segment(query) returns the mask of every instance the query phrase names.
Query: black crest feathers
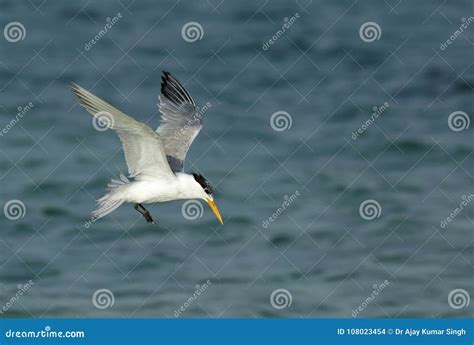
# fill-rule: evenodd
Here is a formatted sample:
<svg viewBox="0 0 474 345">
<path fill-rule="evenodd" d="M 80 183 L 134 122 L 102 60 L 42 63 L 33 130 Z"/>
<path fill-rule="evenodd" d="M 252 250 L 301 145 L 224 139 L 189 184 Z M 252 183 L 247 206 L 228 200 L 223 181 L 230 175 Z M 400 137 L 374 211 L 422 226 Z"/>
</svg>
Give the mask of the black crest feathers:
<svg viewBox="0 0 474 345">
<path fill-rule="evenodd" d="M 208 181 L 203 176 L 199 174 L 193 173 L 193 175 L 194 179 L 198 182 L 207 194 L 209 195 L 213 194 L 213 190 Z"/>
</svg>

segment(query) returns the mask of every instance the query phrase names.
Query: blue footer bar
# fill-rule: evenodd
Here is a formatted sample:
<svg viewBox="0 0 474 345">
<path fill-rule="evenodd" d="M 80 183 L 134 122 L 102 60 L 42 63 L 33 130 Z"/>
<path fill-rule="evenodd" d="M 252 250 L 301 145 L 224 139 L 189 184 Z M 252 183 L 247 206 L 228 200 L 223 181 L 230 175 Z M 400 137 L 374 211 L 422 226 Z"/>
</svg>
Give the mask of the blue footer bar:
<svg viewBox="0 0 474 345">
<path fill-rule="evenodd" d="M 121 344 L 201 344 L 240 344 L 244 343 L 273 344 L 415 344 L 473 344 L 474 340 L 473 336 L 474 320 L 470 319 L 0 319 L 0 344 L 102 344 L 106 343 Z"/>
</svg>

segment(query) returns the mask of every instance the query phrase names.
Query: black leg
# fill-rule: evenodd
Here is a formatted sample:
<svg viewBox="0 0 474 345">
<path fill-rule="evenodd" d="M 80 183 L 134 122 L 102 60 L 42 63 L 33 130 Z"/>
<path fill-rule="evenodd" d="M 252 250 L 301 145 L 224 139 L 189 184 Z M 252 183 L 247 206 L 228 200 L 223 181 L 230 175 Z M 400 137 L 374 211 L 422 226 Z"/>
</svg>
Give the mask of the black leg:
<svg viewBox="0 0 474 345">
<path fill-rule="evenodd" d="M 136 203 L 134 206 L 135 209 L 142 214 L 148 223 L 154 223 L 154 221 L 149 212 L 142 204 Z"/>
</svg>

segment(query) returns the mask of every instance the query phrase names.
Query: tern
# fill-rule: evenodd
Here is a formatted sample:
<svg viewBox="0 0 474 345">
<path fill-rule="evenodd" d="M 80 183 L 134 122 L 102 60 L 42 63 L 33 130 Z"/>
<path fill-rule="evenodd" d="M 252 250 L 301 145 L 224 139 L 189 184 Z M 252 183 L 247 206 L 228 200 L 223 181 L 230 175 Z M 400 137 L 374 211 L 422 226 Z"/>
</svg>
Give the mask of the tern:
<svg viewBox="0 0 474 345">
<path fill-rule="evenodd" d="M 124 203 L 133 203 L 135 209 L 143 215 L 147 222 L 154 223 L 152 216 L 143 204 L 162 202 L 183 199 L 200 199 L 206 201 L 221 224 L 223 224 L 222 218 L 214 201 L 212 188 L 209 182 L 201 175 L 196 173 L 188 174 L 184 172 L 184 162 L 188 149 L 202 128 L 202 116 L 192 97 L 179 81 L 168 72 L 163 71 L 158 107 L 162 115 L 159 127 L 155 131 L 147 125 L 124 113 L 85 89 L 74 83 L 70 83 L 71 89 L 78 98 L 80 103 L 94 118 L 115 131 L 121 140 L 128 169 L 128 177 L 121 173 L 119 179 L 113 178 L 108 185 L 108 192 L 97 201 L 97 209 L 93 211 L 91 219 L 96 220 L 107 215 Z"/>
</svg>

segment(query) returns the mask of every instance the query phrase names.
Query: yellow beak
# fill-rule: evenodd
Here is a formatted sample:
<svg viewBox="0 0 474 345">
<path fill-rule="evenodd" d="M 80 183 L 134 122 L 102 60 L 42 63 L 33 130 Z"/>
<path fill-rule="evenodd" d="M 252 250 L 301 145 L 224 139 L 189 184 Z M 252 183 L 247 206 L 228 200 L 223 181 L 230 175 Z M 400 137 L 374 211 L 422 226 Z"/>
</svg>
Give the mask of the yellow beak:
<svg viewBox="0 0 474 345">
<path fill-rule="evenodd" d="M 223 223 L 222 218 L 220 214 L 216 204 L 215 203 L 215 202 L 210 199 L 208 199 L 206 200 L 209 206 L 212 210 L 216 217 L 219 221 L 222 225 Z"/>
</svg>

